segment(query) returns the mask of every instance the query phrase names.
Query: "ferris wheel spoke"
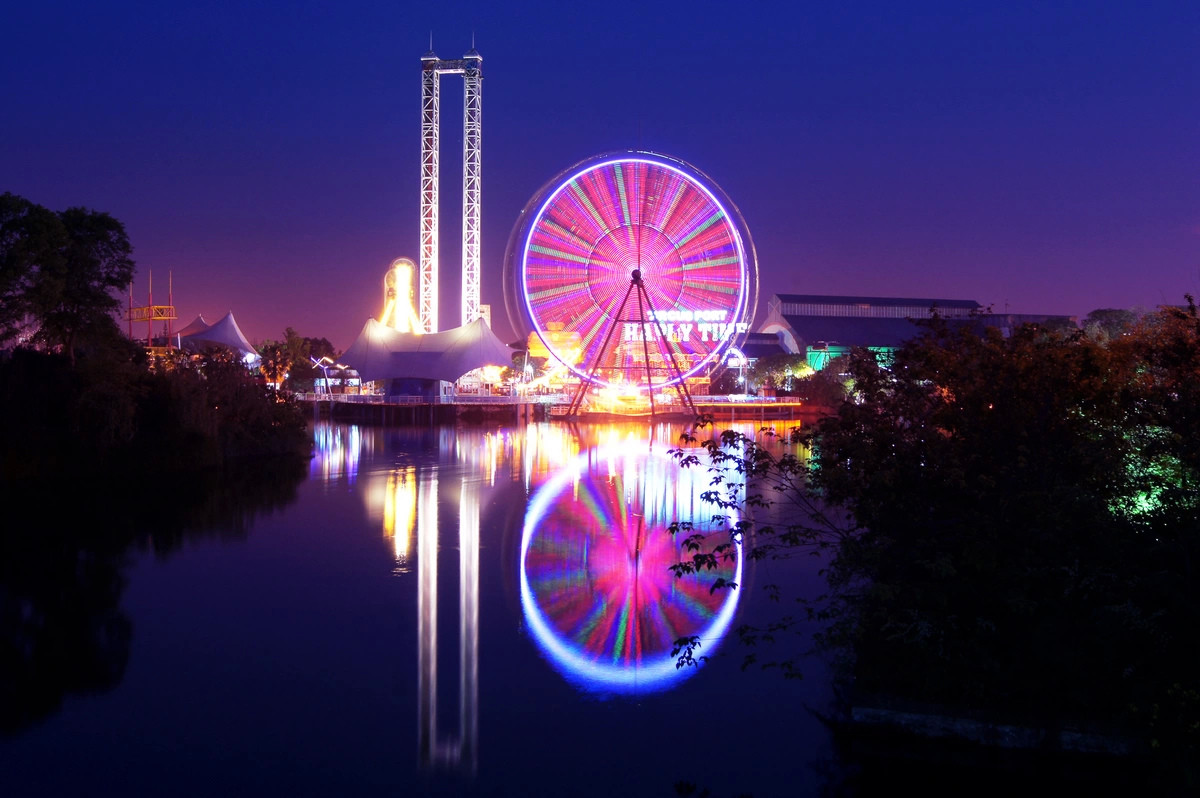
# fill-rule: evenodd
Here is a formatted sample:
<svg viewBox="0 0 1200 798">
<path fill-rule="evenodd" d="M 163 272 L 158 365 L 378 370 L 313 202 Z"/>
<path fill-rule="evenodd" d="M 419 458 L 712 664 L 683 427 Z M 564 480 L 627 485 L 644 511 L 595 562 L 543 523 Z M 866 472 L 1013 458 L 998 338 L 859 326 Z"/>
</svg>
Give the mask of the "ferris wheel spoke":
<svg viewBox="0 0 1200 798">
<path fill-rule="evenodd" d="M 632 380 L 652 389 L 695 373 L 726 344 L 707 327 L 701 335 L 697 325 L 720 320 L 731 322 L 747 308 L 757 271 L 742 244 L 744 227 L 717 198 L 720 190 L 684 164 L 660 157 L 634 154 L 624 157 L 597 158 L 552 184 L 528 211 L 520 264 L 522 296 L 530 327 L 541 334 L 551 351 L 562 339 L 544 333 L 548 325 L 572 331 L 582 342 L 582 362 L 569 364 L 578 377 L 587 381 Z M 637 303 L 629 299 L 636 285 L 640 293 Z"/>
</svg>

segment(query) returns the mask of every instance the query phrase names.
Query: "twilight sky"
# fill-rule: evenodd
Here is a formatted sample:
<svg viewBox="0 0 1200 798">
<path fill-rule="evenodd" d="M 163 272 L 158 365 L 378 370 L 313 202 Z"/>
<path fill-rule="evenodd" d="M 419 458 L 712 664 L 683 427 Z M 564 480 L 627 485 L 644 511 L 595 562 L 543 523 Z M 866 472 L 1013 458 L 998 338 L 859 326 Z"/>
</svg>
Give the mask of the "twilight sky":
<svg viewBox="0 0 1200 798">
<path fill-rule="evenodd" d="M 418 255 L 420 57 L 432 42 L 440 58 L 459 58 L 474 42 L 483 57 L 483 293 L 501 338 L 508 338 L 501 265 L 511 227 L 530 196 L 562 169 L 599 152 L 640 148 L 680 157 L 709 174 L 742 209 L 760 256 L 760 323 L 770 294 L 784 292 L 974 299 L 1012 312 L 1084 314 L 1095 307 L 1152 306 L 1200 293 L 1200 9 L 1196 2 L 740 2 L 310 2 L 47 2 L 8 5 L 0 18 L 0 187 L 57 210 L 82 204 L 122 219 L 136 248 L 135 301 L 145 302 L 149 271 L 161 303 L 171 269 L 180 326 L 201 312 L 211 323 L 231 309 L 251 341 L 280 337 L 287 325 L 345 348 L 382 302 L 382 276 L 392 258 Z M 458 321 L 462 80 L 446 76 L 442 84 L 442 327 Z"/>
</svg>

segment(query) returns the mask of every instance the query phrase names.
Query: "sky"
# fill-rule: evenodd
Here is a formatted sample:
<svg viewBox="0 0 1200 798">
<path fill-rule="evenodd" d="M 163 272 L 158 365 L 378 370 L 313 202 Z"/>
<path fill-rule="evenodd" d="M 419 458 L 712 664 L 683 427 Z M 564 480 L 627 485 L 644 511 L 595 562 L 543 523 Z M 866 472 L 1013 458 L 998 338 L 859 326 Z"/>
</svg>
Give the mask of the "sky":
<svg viewBox="0 0 1200 798">
<path fill-rule="evenodd" d="M 458 58 L 474 44 L 483 58 L 482 299 L 493 306 L 493 325 L 506 341 L 511 331 L 502 296 L 508 235 L 530 197 L 562 170 L 597 153 L 640 148 L 681 158 L 708 174 L 741 209 L 759 256 L 758 325 L 774 293 L 973 299 L 998 311 L 1083 315 L 1092 309 L 1180 303 L 1200 285 L 1200 3 L 1186 2 L 692 2 L 211 2 L 47 2 L 7 5 L 0 28 L 0 188 L 56 210 L 83 205 L 122 220 L 135 247 L 135 304 L 145 304 L 152 272 L 155 303 L 165 303 L 168 271 L 181 327 L 199 313 L 212 323 L 231 309 L 249 340 L 280 339 L 286 326 L 346 349 L 368 318 L 382 309 L 384 272 L 393 258 L 419 255 L 420 57 L 431 45 L 442 59 Z M 459 316 L 462 80 L 442 78 L 441 321 L 449 327 Z"/>
</svg>

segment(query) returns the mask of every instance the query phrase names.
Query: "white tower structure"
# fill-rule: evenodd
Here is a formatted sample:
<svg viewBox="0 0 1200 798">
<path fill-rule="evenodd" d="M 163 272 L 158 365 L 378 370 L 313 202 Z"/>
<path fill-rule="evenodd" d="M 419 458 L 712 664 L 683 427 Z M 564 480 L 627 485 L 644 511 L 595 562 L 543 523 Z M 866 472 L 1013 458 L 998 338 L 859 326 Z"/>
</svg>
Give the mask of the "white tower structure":
<svg viewBox="0 0 1200 798">
<path fill-rule="evenodd" d="M 464 75 L 464 132 L 462 209 L 462 307 L 461 324 L 468 324 L 480 316 L 480 264 L 481 106 L 482 58 L 473 46 L 460 60 L 442 60 L 430 49 L 422 58 L 422 115 L 420 271 L 419 315 L 424 332 L 438 332 L 438 240 L 440 77 L 447 74 Z"/>
</svg>

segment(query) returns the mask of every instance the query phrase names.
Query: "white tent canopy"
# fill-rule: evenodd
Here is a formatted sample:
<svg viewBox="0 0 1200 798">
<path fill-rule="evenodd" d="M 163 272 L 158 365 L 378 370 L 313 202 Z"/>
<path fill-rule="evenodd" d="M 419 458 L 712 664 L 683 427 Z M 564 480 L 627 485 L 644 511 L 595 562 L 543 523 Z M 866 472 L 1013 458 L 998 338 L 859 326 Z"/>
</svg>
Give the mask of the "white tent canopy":
<svg viewBox="0 0 1200 798">
<path fill-rule="evenodd" d="M 436 333 L 420 334 L 399 332 L 372 319 L 368 320 L 357 338 L 340 360 L 356 369 L 365 381 L 409 378 L 454 381 L 469 372 L 484 366 L 510 366 L 512 352 L 480 318 L 467 325 Z"/>
<path fill-rule="evenodd" d="M 176 331 L 176 334 L 182 337 L 190 336 L 208 329 L 210 326 L 205 320 L 202 315 L 198 315 L 193 321 L 181 329 Z"/>
<path fill-rule="evenodd" d="M 182 347 L 190 351 L 197 351 L 210 347 L 223 347 L 237 352 L 244 357 L 250 355 L 257 357 L 257 352 L 245 337 L 238 326 L 231 311 L 219 321 L 188 334 L 180 333 L 180 342 Z M 203 324 L 203 317 L 197 317 L 186 329 L 190 329 L 199 323 Z"/>
</svg>

